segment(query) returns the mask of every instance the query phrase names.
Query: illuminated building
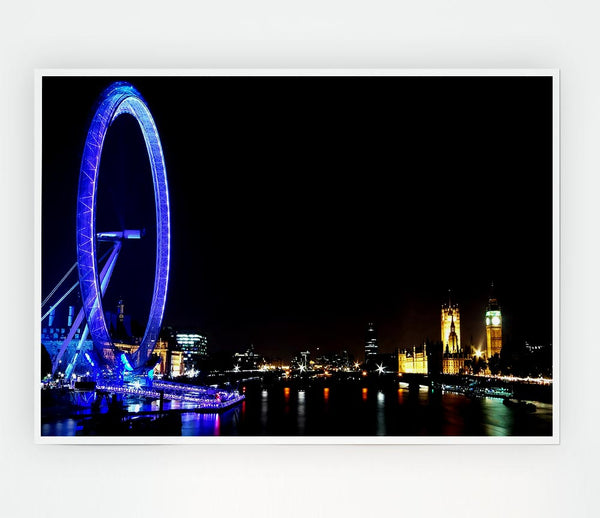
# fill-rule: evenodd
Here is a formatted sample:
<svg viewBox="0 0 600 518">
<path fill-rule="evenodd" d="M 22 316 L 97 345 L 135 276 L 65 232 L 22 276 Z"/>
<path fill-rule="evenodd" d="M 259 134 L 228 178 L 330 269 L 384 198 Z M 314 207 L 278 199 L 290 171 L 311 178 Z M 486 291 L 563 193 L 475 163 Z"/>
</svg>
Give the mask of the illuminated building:
<svg viewBox="0 0 600 518">
<path fill-rule="evenodd" d="M 322 369 L 330 371 L 335 371 L 349 369 L 351 363 L 350 354 L 345 350 L 327 354 L 320 354 L 316 357 L 312 366 L 315 370 Z"/>
<path fill-rule="evenodd" d="M 176 335 L 176 342 L 178 347 L 183 353 L 184 370 L 186 372 L 197 369 L 199 360 L 205 359 L 207 356 L 207 338 L 199 333 L 189 332 L 178 332 Z"/>
<path fill-rule="evenodd" d="M 184 355 L 183 351 L 170 349 L 168 346 L 168 342 L 159 340 L 156 344 L 153 354 L 158 356 L 161 362 L 157 364 L 154 369 L 155 374 L 164 375 L 169 375 L 173 377 L 183 376 L 185 374 L 184 363 Z"/>
<path fill-rule="evenodd" d="M 502 349 L 502 318 L 501 311 L 496 298 L 491 292 L 485 316 L 486 330 L 486 356 L 488 359 L 496 354 L 500 354 Z"/>
<path fill-rule="evenodd" d="M 467 369 L 466 370 L 465 362 L 466 358 L 465 358 L 460 355 L 444 355 L 443 362 L 443 374 L 465 374 Z"/>
<path fill-rule="evenodd" d="M 398 373 L 428 374 L 428 361 L 426 344 L 423 344 L 419 351 L 416 346 L 412 348 L 412 352 L 405 349 L 403 350 L 399 349 L 397 354 L 398 358 Z"/>
<path fill-rule="evenodd" d="M 455 354 L 460 352 L 459 341 L 454 322 L 452 318 L 451 323 L 450 332 L 448 336 L 445 348 L 445 354 Z"/>
<path fill-rule="evenodd" d="M 442 305 L 441 318 L 441 338 L 445 353 L 447 346 L 450 346 L 447 352 L 451 354 L 455 354 L 461 352 L 460 333 L 460 312 L 457 304 L 452 304 L 450 298 L 448 304 L 449 305 Z M 450 337 L 451 333 L 454 329 L 456 339 L 451 342 Z"/>
<path fill-rule="evenodd" d="M 264 362 L 262 355 L 255 353 L 253 344 L 249 348 L 245 353 L 234 353 L 233 358 L 235 367 L 240 370 L 257 370 L 261 367 Z"/>
<path fill-rule="evenodd" d="M 64 315 L 59 312 L 57 318 L 57 312 L 53 309 L 48 316 L 48 326 L 42 328 L 41 333 L 41 342 L 46 349 L 51 358 L 57 357 L 65 340 L 66 340 L 70 331 L 69 323 L 73 323 L 72 316 L 71 305 L 68 309 L 68 313 Z M 84 353 L 93 350 L 93 344 L 91 340 L 87 339 L 80 343 L 84 326 L 81 326 L 76 329 L 59 362 L 59 370 L 64 371 L 73 359 L 77 348 L 80 344 L 80 350 Z M 77 372 L 85 372 L 88 366 L 80 366 Z"/>
<path fill-rule="evenodd" d="M 158 340 L 152 353 L 160 359 L 154 368 L 154 373 L 158 375 L 176 377 L 183 376 L 185 372 L 184 367 L 184 355 L 183 351 L 170 349 L 166 340 Z M 115 347 L 120 350 L 129 354 L 134 354 L 140 345 L 138 344 L 115 343 Z"/>
<path fill-rule="evenodd" d="M 442 372 L 445 374 L 461 374 L 466 373 L 468 365 L 464 364 L 471 358 L 467 357 L 461 346 L 460 333 L 460 312 L 457 304 L 452 304 L 449 299 L 448 305 L 442 305 L 441 314 L 441 332 L 443 348 L 442 365 Z"/>
<path fill-rule="evenodd" d="M 52 328 L 53 324 L 55 317 L 55 307 L 51 308 L 48 318 L 48 326 Z"/>
<path fill-rule="evenodd" d="M 369 363 L 370 360 L 375 360 L 379 352 L 378 348 L 377 337 L 374 323 L 369 323 L 368 325 L 365 344 L 365 363 Z"/>
<path fill-rule="evenodd" d="M 525 341 L 524 346 L 526 350 L 530 353 L 532 353 L 540 351 L 545 349 L 550 346 L 546 344 L 545 345 L 539 344 L 535 345 L 528 343 L 530 342 Z"/>
<path fill-rule="evenodd" d="M 311 354 L 309 350 L 297 352 L 294 356 L 291 361 L 291 367 L 294 369 L 298 369 L 303 372 L 309 370 L 317 363 L 313 360 L 311 360 Z"/>
<path fill-rule="evenodd" d="M 69 328 L 73 325 L 74 317 L 74 306 L 70 305 L 68 308 L 68 316 L 67 327 L 69 327 Z"/>
</svg>

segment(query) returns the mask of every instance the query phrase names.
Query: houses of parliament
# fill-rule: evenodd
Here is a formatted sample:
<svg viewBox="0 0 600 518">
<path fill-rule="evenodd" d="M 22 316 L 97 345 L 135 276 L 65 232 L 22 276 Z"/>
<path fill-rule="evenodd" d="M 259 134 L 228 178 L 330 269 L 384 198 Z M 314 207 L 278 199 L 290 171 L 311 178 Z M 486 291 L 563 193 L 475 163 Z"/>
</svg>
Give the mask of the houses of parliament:
<svg viewBox="0 0 600 518">
<path fill-rule="evenodd" d="M 444 374 L 467 374 L 472 372 L 472 362 L 480 360 L 487 361 L 496 354 L 500 354 L 502 347 L 502 316 L 500 307 L 495 296 L 490 294 L 485 312 L 484 321 L 486 332 L 486 345 L 484 350 L 474 348 L 473 344 L 465 344 L 461 339 L 461 323 L 459 306 L 449 299 L 448 304 L 442 305 L 441 312 L 441 363 L 437 358 L 436 365 L 431 364 L 432 360 L 432 350 L 428 353 L 426 344 L 419 348 L 413 347 L 412 351 L 408 350 L 398 351 L 398 372 L 403 373 L 411 373 L 428 374 L 431 370 L 438 371 Z"/>
</svg>

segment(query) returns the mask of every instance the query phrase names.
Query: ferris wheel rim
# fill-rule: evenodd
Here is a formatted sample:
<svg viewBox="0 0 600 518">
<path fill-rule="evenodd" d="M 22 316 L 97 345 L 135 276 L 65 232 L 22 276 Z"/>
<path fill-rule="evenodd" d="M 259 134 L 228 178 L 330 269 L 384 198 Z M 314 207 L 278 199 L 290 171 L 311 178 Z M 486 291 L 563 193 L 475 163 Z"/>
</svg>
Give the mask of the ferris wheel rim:
<svg viewBox="0 0 600 518">
<path fill-rule="evenodd" d="M 115 82 L 102 92 L 89 128 L 84 146 L 79 177 L 76 223 L 77 261 L 83 307 L 95 351 L 106 366 L 112 371 L 122 360 L 126 370 L 137 370 L 143 367 L 154 349 L 161 327 L 166 301 L 170 262 L 170 212 L 165 160 L 159 135 L 155 122 L 144 98 L 129 82 Z M 154 290 L 145 332 L 140 344 L 130 361 L 117 351 L 109 332 L 103 310 L 101 288 L 98 271 L 96 248 L 96 216 L 97 186 L 100 170 L 100 161 L 106 135 L 112 123 L 123 114 L 129 114 L 135 118 L 143 135 L 151 167 L 154 190 L 156 217 L 156 256 Z"/>
</svg>

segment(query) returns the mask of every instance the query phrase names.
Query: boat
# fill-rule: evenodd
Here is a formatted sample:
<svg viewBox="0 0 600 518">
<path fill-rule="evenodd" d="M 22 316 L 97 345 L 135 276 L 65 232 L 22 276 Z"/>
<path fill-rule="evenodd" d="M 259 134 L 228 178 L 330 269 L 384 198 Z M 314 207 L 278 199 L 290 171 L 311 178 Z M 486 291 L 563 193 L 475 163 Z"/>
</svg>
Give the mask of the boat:
<svg viewBox="0 0 600 518">
<path fill-rule="evenodd" d="M 471 397 L 476 397 L 480 398 L 483 397 L 500 398 L 504 399 L 513 397 L 513 391 L 505 387 L 485 387 L 479 386 L 473 383 L 467 386 L 465 385 L 455 385 L 434 383 L 434 388 L 447 392 L 462 394 Z"/>
</svg>

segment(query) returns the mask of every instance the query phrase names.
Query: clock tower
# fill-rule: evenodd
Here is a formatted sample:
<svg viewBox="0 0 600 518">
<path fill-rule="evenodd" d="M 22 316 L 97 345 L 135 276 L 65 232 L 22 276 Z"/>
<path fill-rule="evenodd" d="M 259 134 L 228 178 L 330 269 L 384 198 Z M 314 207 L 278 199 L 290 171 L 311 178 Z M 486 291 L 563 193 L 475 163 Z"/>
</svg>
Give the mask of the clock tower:
<svg viewBox="0 0 600 518">
<path fill-rule="evenodd" d="M 500 354 L 502 347 L 502 318 L 501 309 L 498 304 L 497 300 L 493 293 L 493 282 L 492 284 L 492 291 L 490 295 L 485 316 L 486 332 L 486 358 L 489 359 L 495 354 Z"/>
</svg>

